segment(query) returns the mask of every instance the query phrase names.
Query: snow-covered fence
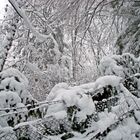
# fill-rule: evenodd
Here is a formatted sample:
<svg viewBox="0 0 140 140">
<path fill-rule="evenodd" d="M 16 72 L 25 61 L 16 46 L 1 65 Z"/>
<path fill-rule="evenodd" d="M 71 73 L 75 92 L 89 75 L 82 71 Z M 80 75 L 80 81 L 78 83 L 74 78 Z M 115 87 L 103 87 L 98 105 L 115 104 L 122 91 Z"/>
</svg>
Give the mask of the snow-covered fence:
<svg viewBox="0 0 140 140">
<path fill-rule="evenodd" d="M 16 134 L 13 130 L 13 128 L 9 127 L 3 127 L 5 128 L 0 128 L 0 140 L 17 140 L 17 138 Z"/>
<path fill-rule="evenodd" d="M 33 140 L 42 140 L 43 138 L 48 139 L 47 135 L 54 135 L 59 133 L 60 134 L 64 132 L 70 132 L 71 130 L 71 124 L 67 119 L 59 119 L 59 120 L 53 117 L 54 116 L 50 116 L 43 119 L 35 120 L 33 122 L 29 122 L 21 123 L 16 126 L 13 128 L 13 132 L 7 133 L 2 134 L 0 138 L 2 140 L 19 140 L 24 138 L 26 140 L 26 139 Z M 29 110 L 30 113 L 30 110 L 33 110 L 44 107 L 55 104 L 64 102 L 60 100 L 59 101 L 45 102 L 38 103 L 33 107 L 29 105 L 26 106 L 28 107 L 32 107 Z M 18 111 L 18 108 L 8 108 L 2 109 L 1 107 L 0 111 L 8 110 L 9 111 L 13 111 L 17 109 Z M 12 113 L 5 113 L 7 114 L 0 115 L 0 117 L 8 116 Z M 18 113 L 20 114 L 22 112 L 12 112 L 14 113 Z M 97 118 L 93 119 L 97 121 Z M 102 110 L 101 108 L 100 112 Z M 21 107 L 20 109 L 22 109 Z M 96 115 L 95 117 L 97 117 Z"/>
<path fill-rule="evenodd" d="M 8 127 L 0 132 L 0 140 L 44 140 L 42 139 L 48 140 L 52 140 L 46 136 L 50 133 L 51 134 L 59 133 L 63 133 L 64 129 L 64 128 L 70 131 L 70 127 L 66 120 L 61 120 L 63 119 L 57 120 L 51 116 L 44 119 L 41 119 L 28 122 L 21 123 L 15 126 L 14 128 Z M 55 129 L 48 129 L 52 127 L 56 127 L 57 128 L 54 132 L 53 130 Z"/>
<path fill-rule="evenodd" d="M 3 131 L 3 134 L 0 130 L 0 140 L 44 140 L 42 139 L 48 140 L 52 140 L 44 133 L 46 133 L 46 129 L 45 124 L 46 126 L 49 122 L 51 126 L 51 123 L 53 122 L 46 121 L 48 119 L 44 120 L 40 120 L 32 123 L 22 123 L 16 126 L 12 131 L 7 129 L 7 131 Z M 92 134 L 92 138 L 89 140 L 99 139 L 103 139 L 107 136 L 109 132 L 117 128 L 119 124 L 120 124 L 129 117 L 134 117 L 135 115 L 135 111 L 133 110 L 131 110 L 125 113 L 121 116 L 119 117 L 117 121 L 108 126 L 106 129 L 101 132 L 95 132 L 95 130 L 88 133 L 87 132 L 87 137 Z M 61 120 L 62 122 L 64 121 L 62 120 Z M 58 124 L 53 124 L 56 125 Z"/>
<path fill-rule="evenodd" d="M 53 105 L 59 103 L 63 103 L 63 101 L 61 100 L 57 101 L 53 101 L 53 102 L 44 101 L 46 102 L 37 103 L 33 105 L 30 104 L 22 107 L 5 108 L 0 108 L 0 112 L 4 112 L 2 111 L 9 112 L 7 113 L 1 114 L 0 117 L 10 116 L 14 114 L 20 114 L 25 112 L 28 113 L 26 112 L 30 113 L 32 111 L 44 108 L 46 108 L 50 105 Z M 111 98 L 105 100 L 105 99 L 101 101 L 97 101 L 93 102 L 95 103 L 96 110 L 99 112 L 103 111 L 105 108 L 109 108 L 109 106 L 115 106 L 116 101 L 117 103 L 118 98 L 116 95 L 115 97 L 111 97 Z M 24 109 L 22 110 L 24 111 L 16 111 L 21 109 L 22 109 Z M 24 110 L 25 109 L 27 108 L 31 108 L 27 110 Z M 92 96 L 93 98 L 95 97 L 93 96 Z"/>
<path fill-rule="evenodd" d="M 64 129 L 70 129 L 69 123 L 64 119 L 56 120 L 58 119 L 53 118 L 53 116 L 48 116 L 50 117 L 46 117 L 43 119 L 37 119 L 31 122 L 26 122 L 20 123 L 14 127 L 13 128 L 11 132 L 6 133 L 6 131 L 2 131 L 0 134 L 0 140 L 18 140 L 22 139 L 37 140 L 41 140 L 44 138 L 47 140 L 48 139 L 46 135 L 50 133 L 51 134 L 59 133 L 63 133 Z M 60 103 L 63 101 L 57 101 L 49 102 L 45 101 L 45 102 L 36 103 L 34 106 L 28 105 L 23 107 L 15 108 L 2 108 L 1 107 L 0 112 L 7 111 L 9 111 L 9 113 L 2 114 L 1 113 L 0 118 L 7 117 L 9 117 L 14 114 L 19 114 L 24 112 L 28 110 L 24 110 L 24 108 L 30 108 L 28 111 L 28 112 L 39 109 L 45 108 L 49 105 Z M 18 109 L 23 109 L 23 111 L 18 112 L 15 110 L 20 110 Z M 57 129 L 53 129 L 50 127 L 54 127 L 55 125 Z"/>
<path fill-rule="evenodd" d="M 45 138 L 45 140 L 49 140 L 46 136 L 42 134 L 38 131 L 35 130 L 31 125 L 27 124 L 26 125 L 18 127 L 19 128 L 13 129 L 7 128 L 7 132 L 0 133 L 0 140 L 43 140 L 41 139 Z"/>
<path fill-rule="evenodd" d="M 41 140 L 44 138 L 46 139 L 44 140 L 48 140 L 47 137 L 35 129 L 32 125 L 28 124 L 24 125 L 22 127 L 22 125 L 15 129 L 14 130 L 16 134 L 16 136 L 18 140 L 23 139 L 24 139 L 27 140 L 25 139 L 30 140 Z"/>
<path fill-rule="evenodd" d="M 38 122 L 35 124 L 33 124 L 36 129 L 43 134 L 48 135 L 48 134 L 50 135 L 54 135 L 59 133 L 60 134 L 64 132 L 67 132 L 72 130 L 71 128 L 71 124 L 68 120 L 67 118 L 63 119 L 57 119 L 52 116 L 48 116 L 50 117 L 47 117 L 39 122 Z"/>
<path fill-rule="evenodd" d="M 17 140 L 17 137 L 15 133 L 6 133 L 8 134 L 0 135 L 0 140 Z"/>
<path fill-rule="evenodd" d="M 30 140 L 42 140 L 43 136 L 46 140 L 50 136 L 67 133 L 70 132 L 75 131 L 79 132 L 84 133 L 93 121 L 97 124 L 100 123 L 101 116 L 99 114 L 105 111 L 106 107 L 108 109 L 106 113 L 112 113 L 112 106 L 118 106 L 117 110 L 113 110 L 113 113 L 117 118 L 122 115 L 118 108 L 124 108 L 124 109 L 128 107 L 129 101 L 126 101 L 126 97 L 129 96 L 129 98 L 134 97 L 122 84 L 122 78 L 115 76 L 105 76 L 97 80 L 94 83 L 82 85 L 77 87 L 69 87 L 65 84 L 60 84 L 55 86 L 47 97 L 47 100 L 43 102 L 37 102 L 33 104 L 29 105 L 29 104 L 21 107 L 1 108 L 0 111 L 1 113 L 0 118 L 14 114 L 18 114 L 22 113 L 18 111 L 24 111 L 24 108 L 27 108 L 26 113 L 30 113 L 35 110 L 39 109 L 41 113 L 43 113 L 41 117 L 34 117 L 30 119 L 30 115 L 25 123 L 18 122 L 16 127 L 14 123 L 13 129 L 14 133 L 12 133 L 19 140 L 23 139 L 23 137 Z M 104 132 L 105 134 L 109 131 L 104 129 L 103 134 L 97 132 L 97 138 L 99 134 L 99 136 L 104 137 Z M 2 137 L 7 137 L 6 133 Z M 108 126 L 110 130 L 110 123 Z M 122 111 L 127 112 L 127 110 L 125 110 Z M 120 114 L 117 114 L 119 110 Z M 123 100 L 120 100 L 120 96 L 121 98 Z M 118 103 L 119 100 L 119 105 Z M 8 139 L 11 140 L 13 139 Z"/>
<path fill-rule="evenodd" d="M 5 108 L 0 108 L 0 113 L 1 111 L 4 112 L 2 111 L 8 112 L 10 113 L 5 113 L 0 115 L 0 117 L 10 116 L 10 115 L 14 114 L 18 114 L 26 112 L 30 113 L 28 112 L 33 111 L 44 107 L 45 108 L 48 106 L 54 104 L 61 103 L 64 101 L 58 100 L 60 101 L 56 101 L 50 102 L 46 101 L 33 104 L 34 105 L 29 104 L 25 106 L 19 107 Z M 27 108 L 28 108 L 30 109 L 27 110 L 23 110 Z M 22 111 L 18 111 L 16 110 L 20 110 L 23 109 Z"/>
</svg>

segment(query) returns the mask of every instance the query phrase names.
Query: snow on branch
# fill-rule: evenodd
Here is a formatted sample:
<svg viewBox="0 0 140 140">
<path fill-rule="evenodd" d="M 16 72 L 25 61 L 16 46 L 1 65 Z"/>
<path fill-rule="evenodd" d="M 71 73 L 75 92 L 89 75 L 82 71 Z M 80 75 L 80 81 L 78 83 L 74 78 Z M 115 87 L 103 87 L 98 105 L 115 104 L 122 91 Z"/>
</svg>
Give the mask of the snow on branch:
<svg viewBox="0 0 140 140">
<path fill-rule="evenodd" d="M 36 30 L 31 23 L 31 22 L 24 11 L 24 10 L 21 9 L 23 8 L 19 8 L 18 3 L 14 0 L 8 0 L 12 6 L 14 8 L 21 18 L 23 18 L 23 19 L 25 23 L 27 27 L 28 25 L 28 27 L 36 37 L 42 41 L 45 41 L 49 38 L 51 38 L 54 42 L 57 47 L 58 45 L 56 41 L 53 36 L 54 35 L 49 34 L 51 35 L 44 35 L 36 31 Z"/>
</svg>

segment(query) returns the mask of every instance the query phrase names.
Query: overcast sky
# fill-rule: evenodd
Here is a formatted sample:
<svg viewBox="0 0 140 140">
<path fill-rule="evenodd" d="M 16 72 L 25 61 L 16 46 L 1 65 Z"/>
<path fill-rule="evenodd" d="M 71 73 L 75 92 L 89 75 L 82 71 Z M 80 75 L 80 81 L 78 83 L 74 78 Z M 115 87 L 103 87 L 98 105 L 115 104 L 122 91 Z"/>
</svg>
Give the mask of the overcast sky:
<svg viewBox="0 0 140 140">
<path fill-rule="evenodd" d="M 7 1 L 9 0 L 0 0 L 0 19 L 2 19 L 4 14 L 4 10 L 6 3 L 9 3 Z"/>
</svg>

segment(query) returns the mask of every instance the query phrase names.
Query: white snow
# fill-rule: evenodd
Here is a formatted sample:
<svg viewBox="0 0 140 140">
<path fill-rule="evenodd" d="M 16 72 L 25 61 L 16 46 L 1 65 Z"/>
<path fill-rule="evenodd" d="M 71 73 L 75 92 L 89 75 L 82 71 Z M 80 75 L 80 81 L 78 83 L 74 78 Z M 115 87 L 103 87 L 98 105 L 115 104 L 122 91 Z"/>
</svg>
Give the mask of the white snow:
<svg viewBox="0 0 140 140">
<path fill-rule="evenodd" d="M 21 7 L 19 7 L 18 3 L 13 0 L 9 0 L 9 1 L 16 9 L 19 14 L 24 20 L 25 23 L 36 37 L 42 41 L 45 41 L 49 38 L 51 38 L 54 42 L 57 47 L 58 45 L 56 41 L 52 35 L 53 34 L 48 35 L 44 35 L 36 31 L 36 29 L 34 29 L 33 24 L 32 26 L 31 22 L 26 15 L 24 11 Z"/>
<path fill-rule="evenodd" d="M 64 83 L 62 83 L 55 86 L 47 97 L 47 100 L 54 101 L 64 101 L 61 103 L 56 104 L 58 105 L 53 105 L 49 106 L 47 113 L 47 116 L 54 113 L 54 116 L 57 114 L 55 113 L 60 111 L 64 113 L 65 115 L 64 111 L 66 108 L 67 107 L 74 106 L 74 105 L 80 109 L 81 111 L 80 110 L 77 114 L 78 119 L 79 117 L 79 121 L 86 118 L 86 115 L 90 115 L 95 112 L 95 107 L 93 102 L 91 96 L 85 94 L 83 89 L 77 88 L 76 89 L 68 88 L 68 85 Z"/>
<path fill-rule="evenodd" d="M 111 86 L 115 87 L 119 86 L 122 80 L 122 78 L 114 75 L 106 75 L 108 76 L 104 76 L 97 79 L 95 83 L 95 88 L 98 89 L 106 86 L 107 85 L 113 85 Z"/>
</svg>

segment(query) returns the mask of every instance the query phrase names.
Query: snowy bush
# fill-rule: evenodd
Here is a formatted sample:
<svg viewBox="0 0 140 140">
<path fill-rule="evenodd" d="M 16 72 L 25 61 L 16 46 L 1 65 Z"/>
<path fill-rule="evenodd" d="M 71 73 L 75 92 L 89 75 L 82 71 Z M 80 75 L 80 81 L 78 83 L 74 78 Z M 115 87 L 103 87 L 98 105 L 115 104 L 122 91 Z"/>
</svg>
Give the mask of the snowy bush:
<svg viewBox="0 0 140 140">
<path fill-rule="evenodd" d="M 113 55 L 109 57 L 109 56 L 103 58 L 100 63 L 100 68 L 102 75 L 113 75 L 120 76 L 124 78 L 128 78 L 126 77 L 131 76 L 135 74 L 140 73 L 140 58 L 135 58 L 134 55 L 127 53 L 128 54 L 118 55 Z"/>
<path fill-rule="evenodd" d="M 94 115 L 95 111 L 95 106 L 90 95 L 85 94 L 85 91 L 81 88 L 72 88 L 68 86 L 68 85 L 64 83 L 60 83 L 55 86 L 47 97 L 48 102 L 49 101 L 53 101 L 57 102 L 58 100 L 58 103 L 50 106 L 49 107 L 47 111 L 47 113 L 45 117 L 52 116 L 58 120 L 63 119 L 64 119 L 68 122 L 63 126 L 65 128 L 64 131 L 68 131 L 66 127 L 69 125 L 71 129 L 79 132 L 84 132 L 86 128 L 90 125 L 90 121 L 92 120 L 92 116 Z M 62 102 L 59 102 L 60 101 Z"/>
<path fill-rule="evenodd" d="M 28 81 L 24 75 L 22 74 L 17 70 L 13 68 L 9 68 L 11 69 L 4 70 L 4 71 L 0 73 L 0 82 L 1 80 L 0 87 L 0 91 L 9 91 L 16 92 L 21 99 L 21 101 L 23 104 L 27 104 L 32 102 L 34 100 L 30 93 L 28 91 Z"/>
<path fill-rule="evenodd" d="M 121 87 L 122 78 L 117 76 L 109 75 L 111 76 L 104 76 L 98 79 L 93 83 L 85 84 L 80 86 L 70 87 L 65 83 L 60 83 L 55 86 L 47 97 L 47 101 L 53 101 L 57 102 L 58 101 L 59 102 L 55 104 L 50 106 L 49 107 L 47 111 L 46 117 L 51 116 L 52 116 L 58 120 L 62 120 L 60 119 L 66 120 L 64 127 L 63 133 L 68 131 L 71 130 L 83 133 L 88 128 L 94 123 L 92 122 L 98 122 L 100 119 L 99 112 L 104 112 L 107 108 L 109 113 L 110 112 L 112 111 L 112 107 L 117 106 L 118 106 L 118 101 L 120 101 L 121 93 L 120 87 Z M 57 129 L 58 127 L 54 127 L 58 125 L 54 125 L 50 127 L 53 131 L 57 130 L 55 134 L 60 134 Z M 70 129 L 67 129 L 66 126 L 70 126 Z M 122 91 L 123 93 L 124 95 L 124 91 Z"/>
<path fill-rule="evenodd" d="M 18 70 L 11 68 L 6 70 L 5 70 L 0 73 L 0 109 L 1 107 L 0 113 L 1 115 L 0 120 L 1 118 L 0 124 L 2 127 L 9 126 L 14 126 L 14 125 L 24 121 L 26 121 L 30 114 L 29 114 L 28 110 L 29 108 L 25 106 L 31 104 L 32 105 L 36 102 L 28 91 L 28 81 L 25 76 L 18 71 Z"/>
<path fill-rule="evenodd" d="M 94 137 L 97 139 L 101 138 L 105 138 L 106 140 L 110 140 L 114 139 L 119 140 L 124 139 L 135 139 L 139 138 L 139 131 L 138 118 L 140 102 L 139 98 L 140 94 L 139 88 L 140 76 L 139 78 L 140 68 L 140 63 L 139 58 L 135 58 L 133 55 L 129 54 L 122 54 L 124 55 L 119 55 L 107 56 L 102 59 L 100 63 L 100 67 L 101 73 L 103 76 L 97 80 L 95 83 L 102 83 L 102 85 L 100 89 L 94 92 L 93 100 L 97 100 L 96 104 L 94 105 L 98 107 L 98 112 L 100 111 L 102 112 L 98 114 L 100 120 L 96 123 L 103 121 L 103 117 L 100 117 L 102 113 L 106 111 L 106 110 L 101 108 L 99 104 L 100 101 L 100 103 L 105 105 L 106 106 L 108 99 L 109 99 L 115 96 L 116 98 L 117 99 L 112 98 L 116 102 L 113 106 L 111 103 L 111 107 L 109 111 L 114 114 L 116 114 L 117 122 L 115 123 L 114 124 L 112 120 L 112 125 L 107 124 L 108 127 L 104 129 L 105 130 L 99 133 Z M 117 81 L 118 77 L 120 79 Z M 133 112 L 137 112 L 137 114 L 135 113 Z M 102 123 L 105 124 L 105 122 Z"/>
<path fill-rule="evenodd" d="M 130 54 L 126 53 L 128 54 L 118 55 L 114 55 L 110 57 L 106 57 L 101 60 L 100 67 L 102 75 L 112 75 L 121 76 L 123 79 L 123 83 L 126 88 L 134 95 L 138 97 L 140 97 L 140 90 L 139 92 L 140 84 L 140 58 L 135 58 L 134 55 Z"/>
<path fill-rule="evenodd" d="M 46 130 L 51 130 L 46 134 L 52 135 L 56 135 L 65 133 L 67 134 L 62 137 L 67 139 L 75 135 L 68 132 L 76 131 L 82 133 L 87 133 L 87 137 L 91 135 L 91 137 L 95 133 L 99 131 L 100 132 L 95 135 L 95 139 L 99 139 L 99 137 L 106 137 L 106 139 L 112 139 L 114 133 L 112 127 L 118 134 L 118 128 L 122 126 L 122 127 L 130 129 L 128 125 L 122 122 L 130 116 L 136 121 L 136 116 L 133 115 L 133 110 L 139 109 L 140 104 L 140 100 L 135 96 L 131 92 L 126 86 L 124 78 L 127 67 L 125 72 L 125 69 L 123 75 L 114 75 L 110 71 L 110 75 L 103 76 L 97 79 L 95 82 L 82 85 L 73 87 L 69 87 L 66 83 L 62 83 L 55 86 L 47 97 L 47 101 L 56 101 L 57 103 L 49 106 L 47 112 L 46 116 L 46 120 L 48 117 L 53 118 L 54 122 L 57 122 L 57 125 L 52 125 Z M 59 128 L 63 123 L 59 123 L 64 121 L 62 129 Z M 134 133 L 138 135 L 138 128 Z M 110 67 L 105 67 L 107 68 L 111 70 Z M 93 129 L 91 132 L 88 130 Z M 110 63 L 105 62 L 109 65 Z M 122 138 L 124 136 L 119 136 Z M 125 129 L 121 131 L 125 131 Z M 132 137 L 130 134 L 130 138 Z M 137 76 L 139 75 L 134 75 Z M 130 109 L 130 114 L 129 112 Z"/>
</svg>

